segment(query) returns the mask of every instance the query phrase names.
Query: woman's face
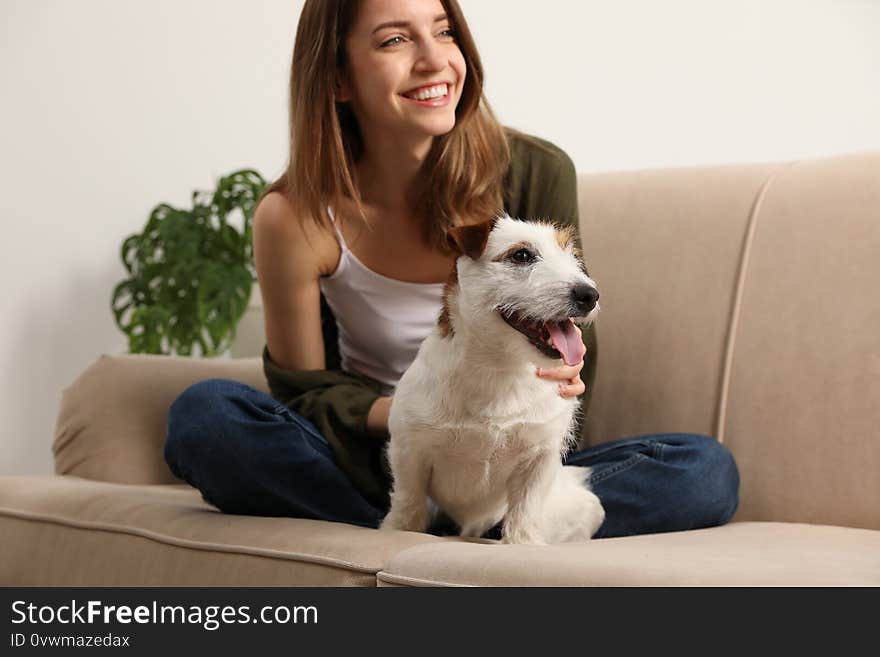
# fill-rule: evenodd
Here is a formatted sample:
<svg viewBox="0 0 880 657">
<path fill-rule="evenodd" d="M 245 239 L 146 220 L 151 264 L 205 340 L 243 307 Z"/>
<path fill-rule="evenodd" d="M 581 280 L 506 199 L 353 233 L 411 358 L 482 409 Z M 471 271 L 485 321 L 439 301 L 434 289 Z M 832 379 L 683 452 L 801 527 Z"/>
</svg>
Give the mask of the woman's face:
<svg viewBox="0 0 880 657">
<path fill-rule="evenodd" d="M 457 44 L 441 0 L 363 0 L 357 16 L 345 41 L 347 68 L 341 77 L 341 87 L 336 99 L 349 102 L 365 137 L 404 134 L 419 137 L 436 136 L 448 133 L 455 126 L 455 109 L 460 99 L 466 73 L 466 64 Z M 417 91 L 439 97 L 419 100 L 413 97 Z"/>
</svg>

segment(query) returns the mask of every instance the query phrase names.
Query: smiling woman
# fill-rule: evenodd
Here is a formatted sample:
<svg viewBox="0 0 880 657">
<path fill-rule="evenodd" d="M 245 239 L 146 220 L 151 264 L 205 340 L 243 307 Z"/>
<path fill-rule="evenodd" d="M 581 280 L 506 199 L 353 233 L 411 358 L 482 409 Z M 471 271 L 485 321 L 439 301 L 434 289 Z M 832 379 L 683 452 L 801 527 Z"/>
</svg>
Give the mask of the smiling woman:
<svg viewBox="0 0 880 657">
<path fill-rule="evenodd" d="M 483 92 L 483 66 L 457 0 L 306 0 L 298 23 L 291 65 L 289 159 L 284 174 L 266 189 L 254 215 L 254 257 L 263 299 L 266 334 L 263 364 L 271 395 L 231 380 L 213 379 L 194 384 L 177 398 L 169 411 L 165 458 L 174 473 L 200 489 L 205 499 L 225 512 L 314 518 L 377 527 L 388 510 L 391 483 L 387 461 L 388 416 L 396 385 L 428 334 L 438 329 L 449 277 L 455 273 L 457 256 L 445 239 L 451 227 L 471 227 L 503 213 L 525 220 L 552 218 L 578 243 L 577 179 L 572 160 L 555 145 L 499 124 Z M 736 469 L 723 447 L 703 436 L 642 437 L 568 455 L 567 462 L 591 467 L 606 514 L 602 536 L 688 528 L 727 521 L 736 506 Z M 591 325 L 581 334 L 553 325 L 568 362 L 534 372 L 563 397 L 579 397 L 585 413 L 596 366 L 596 337 Z M 497 315 L 492 331 L 509 331 L 512 339 L 530 339 Z"/>
<path fill-rule="evenodd" d="M 313 107 L 313 111 L 291 112 L 291 151 L 287 171 L 267 192 L 283 191 L 295 214 L 330 227 L 330 208 L 335 216 L 348 215 L 370 224 L 378 213 L 400 223 L 417 223 L 432 251 L 446 252 L 445 233 L 451 225 L 472 223 L 496 212 L 503 206 L 502 178 L 511 160 L 506 138 L 482 92 L 483 65 L 457 2 L 390 0 L 343 1 L 305 4 L 299 24 L 290 83 L 290 107 Z M 305 47 L 311 37 L 322 32 L 330 43 L 339 44 L 334 53 Z"/>
</svg>

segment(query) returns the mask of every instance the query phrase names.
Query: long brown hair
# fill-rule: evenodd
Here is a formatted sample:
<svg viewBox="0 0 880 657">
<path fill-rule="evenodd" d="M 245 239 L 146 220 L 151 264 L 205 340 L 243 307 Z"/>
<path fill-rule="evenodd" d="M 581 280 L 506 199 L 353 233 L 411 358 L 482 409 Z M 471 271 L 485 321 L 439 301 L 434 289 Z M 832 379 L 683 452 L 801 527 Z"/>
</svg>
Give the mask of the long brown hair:
<svg viewBox="0 0 880 657">
<path fill-rule="evenodd" d="M 264 195 L 276 191 L 284 193 L 297 217 L 309 218 L 328 229 L 332 225 L 327 206 L 338 216 L 346 199 L 352 200 L 363 222 L 367 222 L 354 167 L 363 152 L 363 142 L 354 116 L 348 104 L 335 101 L 334 94 L 339 71 L 345 64 L 344 42 L 360 4 L 359 0 L 306 0 L 297 27 L 290 76 L 290 149 L 286 171 L 264 191 Z M 425 244 L 441 252 L 449 252 L 445 236 L 446 230 L 453 225 L 467 225 L 487 220 L 501 211 L 503 204 L 503 177 L 510 163 L 507 131 L 496 119 L 483 92 L 483 67 L 472 36 L 457 0 L 442 0 L 467 68 L 465 82 L 457 108 L 455 126 L 449 133 L 435 138 L 416 184 L 418 190 L 413 211 L 422 218 Z"/>
</svg>

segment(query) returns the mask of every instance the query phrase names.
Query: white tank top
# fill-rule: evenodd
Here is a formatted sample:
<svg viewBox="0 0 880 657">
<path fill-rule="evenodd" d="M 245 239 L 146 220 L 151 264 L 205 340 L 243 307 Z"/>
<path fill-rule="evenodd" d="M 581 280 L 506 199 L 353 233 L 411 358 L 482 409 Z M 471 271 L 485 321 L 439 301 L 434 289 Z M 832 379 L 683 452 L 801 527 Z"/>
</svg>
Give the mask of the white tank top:
<svg viewBox="0 0 880 657">
<path fill-rule="evenodd" d="M 436 324 L 442 309 L 444 283 L 413 283 L 390 278 L 375 272 L 360 262 L 348 248 L 331 211 L 330 215 L 339 238 L 342 254 L 336 270 L 331 275 L 320 277 L 320 288 L 336 320 L 342 369 L 366 375 L 384 384 L 382 394 L 390 396 L 403 373 L 413 361 L 421 343 Z"/>
</svg>

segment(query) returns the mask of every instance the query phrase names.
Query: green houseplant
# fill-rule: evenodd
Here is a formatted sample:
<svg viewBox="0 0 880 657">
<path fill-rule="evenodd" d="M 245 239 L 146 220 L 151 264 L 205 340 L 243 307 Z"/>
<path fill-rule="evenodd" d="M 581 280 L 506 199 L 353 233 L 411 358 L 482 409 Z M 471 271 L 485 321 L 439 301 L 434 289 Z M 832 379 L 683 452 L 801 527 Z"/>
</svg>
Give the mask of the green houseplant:
<svg viewBox="0 0 880 657">
<path fill-rule="evenodd" d="M 252 218 L 255 205 L 267 182 L 255 170 L 243 169 L 221 178 L 213 192 L 193 191 L 191 210 L 178 209 L 164 203 L 154 207 L 142 232 L 127 237 L 122 244 L 121 258 L 129 276 L 114 288 L 111 304 L 117 325 L 128 336 L 130 353 L 169 354 L 215 356 L 229 349 L 235 337 L 236 327 L 248 305 L 255 276 L 252 246 Z"/>
</svg>

